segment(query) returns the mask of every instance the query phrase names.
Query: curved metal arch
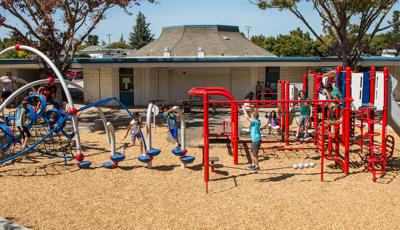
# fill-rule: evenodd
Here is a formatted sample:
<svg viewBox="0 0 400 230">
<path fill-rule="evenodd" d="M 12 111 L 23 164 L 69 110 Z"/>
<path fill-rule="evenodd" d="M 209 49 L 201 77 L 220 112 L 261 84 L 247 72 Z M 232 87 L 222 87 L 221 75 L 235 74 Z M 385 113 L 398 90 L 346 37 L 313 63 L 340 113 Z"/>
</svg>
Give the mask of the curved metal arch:
<svg viewBox="0 0 400 230">
<path fill-rule="evenodd" d="M 0 52 L 0 56 L 8 52 L 15 50 L 20 50 L 20 49 L 28 51 L 33 53 L 37 55 L 41 58 L 48 64 L 55 74 L 60 82 L 61 85 L 67 98 L 68 103 L 70 107 L 70 108 L 74 108 L 74 103 L 65 81 L 60 72 L 53 62 L 44 54 L 40 51 L 32 47 L 17 44 L 17 45 L 10 47 L 9 47 L 5 49 Z M 73 125 L 74 131 L 76 134 L 76 147 L 79 155 L 81 152 L 81 145 L 79 131 L 77 121 L 77 115 L 73 115 Z M 19 90 L 17 90 L 17 91 L 12 94 L 16 94 Z M 4 110 L 0 107 L 0 111 Z"/>
<path fill-rule="evenodd" d="M 32 87 L 39 85 L 48 83 L 48 79 L 41 79 L 43 80 L 38 80 L 27 84 L 23 86 L 16 91 L 9 97 L 0 105 L 0 113 L 4 110 L 9 103 L 10 103 L 21 93 Z M 110 137 L 110 133 L 106 124 L 107 122 L 106 118 L 103 111 L 102 111 L 101 107 L 96 107 L 98 111 L 99 115 L 102 120 L 103 124 L 104 125 L 108 140 L 109 144 L 111 142 Z M 93 95 L 91 94 L 84 88 L 78 84 L 74 82 L 70 81 L 66 81 L 66 85 L 70 85 L 75 87 L 86 94 L 87 94 L 90 99 L 91 100 L 95 100 Z M 59 80 L 55 80 L 55 83 L 60 83 Z"/>
</svg>

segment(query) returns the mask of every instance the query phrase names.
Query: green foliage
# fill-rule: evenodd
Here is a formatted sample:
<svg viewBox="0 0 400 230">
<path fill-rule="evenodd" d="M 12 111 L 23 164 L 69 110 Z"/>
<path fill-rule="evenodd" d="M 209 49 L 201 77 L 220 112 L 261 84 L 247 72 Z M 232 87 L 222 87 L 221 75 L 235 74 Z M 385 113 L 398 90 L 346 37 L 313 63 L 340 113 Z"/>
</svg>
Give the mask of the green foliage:
<svg viewBox="0 0 400 230">
<path fill-rule="evenodd" d="M 114 46 L 121 49 L 128 49 L 129 47 L 129 45 L 124 42 L 120 42 L 120 41 L 118 42 L 114 42 L 113 41 L 112 46 Z"/>
<path fill-rule="evenodd" d="M 0 39 L 0 50 L 13 46 L 20 41 L 18 34 L 14 33 L 10 33 L 8 38 Z M 22 50 L 20 51 L 13 51 L 9 52 L 2 57 L 2 58 L 13 59 L 11 58 L 20 59 L 29 59 L 30 57 L 30 56 L 26 51 Z"/>
<path fill-rule="evenodd" d="M 136 23 L 134 27 L 133 26 L 133 31 L 130 35 L 129 42 L 130 46 L 135 49 L 139 49 L 146 45 L 152 41 L 154 40 L 154 34 L 152 34 L 149 28 L 150 24 L 146 22 L 146 18 L 143 13 L 139 12 L 139 13 L 136 19 Z"/>
<path fill-rule="evenodd" d="M 291 31 L 286 35 L 281 34 L 275 37 L 266 37 L 262 35 L 252 37 L 251 40 L 254 43 L 278 56 L 305 56 L 303 57 L 312 56 L 322 56 L 324 51 L 321 47 L 320 43 L 312 39 L 309 33 L 305 33 L 299 28 L 296 29 Z"/>
<path fill-rule="evenodd" d="M 82 53 L 78 52 L 77 55 L 74 56 L 77 58 L 91 58 L 91 56 L 90 55 L 86 53 Z"/>
<path fill-rule="evenodd" d="M 86 45 L 89 46 L 94 46 L 99 44 L 99 39 L 97 35 L 89 35 L 87 36 Z"/>
<path fill-rule="evenodd" d="M 398 0 L 365 0 L 361 1 L 349 0 L 309 0 L 305 1 L 295 0 L 248 0 L 259 8 L 263 10 L 273 9 L 286 10 L 298 18 L 319 42 L 324 47 L 323 49 L 316 47 L 312 48 L 311 44 L 306 36 L 304 43 L 296 40 L 304 35 L 285 37 L 277 37 L 276 39 L 284 40 L 286 47 L 275 48 L 283 55 L 301 54 L 304 53 L 308 54 L 311 52 L 306 52 L 300 47 L 287 47 L 293 44 L 297 43 L 305 46 L 312 50 L 311 54 L 315 54 L 324 50 L 325 54 L 333 53 L 342 58 L 343 65 L 350 66 L 356 66 L 363 54 L 369 50 L 369 44 L 376 35 L 380 32 L 393 27 L 394 32 L 398 31 L 399 27 L 396 28 L 397 23 L 389 26 L 382 26 L 382 23 Z M 311 21 L 306 16 L 303 11 L 313 8 L 314 14 L 319 16 L 322 24 L 324 34 L 320 35 L 312 25 Z M 398 21 L 398 12 L 393 15 L 392 21 Z M 323 35 L 329 35 L 330 39 L 325 39 Z M 337 41 L 332 42 L 330 38 L 335 38 Z M 282 41 L 280 41 L 274 46 L 279 46 Z"/>
<path fill-rule="evenodd" d="M 22 44 L 32 46 L 44 52 L 53 62 L 63 74 L 67 73 L 70 68 L 73 59 L 80 45 L 86 41 L 87 37 L 91 34 L 98 24 L 106 18 L 108 12 L 112 9 L 119 8 L 130 14 L 133 6 L 138 6 L 145 2 L 155 3 L 155 0 L 104 0 L 100 1 L 90 0 L 49 0 L 45 1 L 19 0 L 0 0 L 0 29 L 7 30 L 15 32 L 20 38 L 19 42 Z M 98 38 L 93 36 L 88 42 L 89 46 L 98 44 Z M 43 64 L 46 72 L 51 72 L 51 70 L 44 62 Z M 22 54 L 19 54 L 20 57 L 26 57 Z"/>
<path fill-rule="evenodd" d="M 384 33 L 386 34 L 381 34 L 374 37 L 371 42 L 370 46 L 371 50 L 371 54 L 376 55 L 381 55 L 384 48 L 385 49 L 396 49 L 398 54 L 400 50 L 400 34 L 388 33 Z"/>
<path fill-rule="evenodd" d="M 77 50 L 79 51 L 84 49 L 90 46 L 86 44 L 83 44 L 77 47 L 79 48 Z"/>
</svg>

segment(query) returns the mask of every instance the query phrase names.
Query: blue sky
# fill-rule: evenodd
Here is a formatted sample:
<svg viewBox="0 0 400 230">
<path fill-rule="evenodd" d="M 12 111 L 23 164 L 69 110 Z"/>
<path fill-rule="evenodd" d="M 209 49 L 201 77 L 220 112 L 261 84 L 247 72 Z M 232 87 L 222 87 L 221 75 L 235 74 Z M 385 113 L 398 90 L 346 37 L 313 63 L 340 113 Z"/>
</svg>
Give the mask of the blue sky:
<svg viewBox="0 0 400 230">
<path fill-rule="evenodd" d="M 157 37 L 161 33 L 162 27 L 175 25 L 192 24 L 213 24 L 236 25 L 240 27 L 241 31 L 244 31 L 244 26 L 252 26 L 251 35 L 265 34 L 266 35 L 276 35 L 282 33 L 286 33 L 291 30 L 298 27 L 303 28 L 303 25 L 293 16 L 289 12 L 276 10 L 262 11 L 253 5 L 249 4 L 248 0 L 158 0 L 159 3 L 155 5 L 146 3 L 141 6 L 131 9 L 135 14 L 131 16 L 127 15 L 116 9 L 109 13 L 108 19 L 100 24 L 96 29 L 95 34 L 99 35 L 100 39 L 108 42 L 107 34 L 112 34 L 112 40 L 118 40 L 122 33 L 126 39 L 135 20 L 137 11 L 142 11 L 151 24 L 150 28 Z M 305 10 L 307 17 L 314 21 L 313 25 L 320 29 L 321 27 L 318 19 L 311 10 Z M 125 22 L 123 25 L 118 22 Z"/>
<path fill-rule="evenodd" d="M 238 25 L 243 32 L 245 26 L 251 26 L 250 35 L 254 35 L 263 34 L 269 36 L 287 32 L 298 27 L 305 29 L 302 23 L 288 11 L 283 11 L 273 10 L 263 11 L 252 5 L 246 0 L 157 0 L 159 4 L 153 4 L 145 3 L 140 6 L 132 8 L 133 15 L 128 15 L 120 9 L 113 9 L 107 13 L 107 18 L 98 25 L 93 34 L 97 34 L 100 40 L 108 41 L 107 34 L 111 34 L 111 41 L 117 41 L 123 33 L 126 40 L 134 24 L 137 13 L 139 10 L 143 12 L 151 24 L 150 28 L 157 37 L 160 33 L 163 27 L 167 26 L 189 24 L 213 24 Z M 319 18 L 308 4 L 303 2 L 300 7 L 313 26 L 320 32 L 321 30 L 321 24 Z M 3 28 L 0 32 L 0 37 L 5 37 L 7 33 Z M 395 8 L 400 10 L 400 4 L 398 3 Z"/>
</svg>

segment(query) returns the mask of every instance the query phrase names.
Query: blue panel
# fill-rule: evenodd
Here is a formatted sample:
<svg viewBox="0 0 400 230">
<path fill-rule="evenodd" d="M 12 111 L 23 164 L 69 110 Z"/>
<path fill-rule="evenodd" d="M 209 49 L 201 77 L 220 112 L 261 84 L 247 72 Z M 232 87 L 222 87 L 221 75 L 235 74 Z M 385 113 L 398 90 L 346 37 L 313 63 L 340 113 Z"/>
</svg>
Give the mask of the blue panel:
<svg viewBox="0 0 400 230">
<path fill-rule="evenodd" d="M 343 96 L 344 99 L 346 96 L 346 83 L 345 85 L 346 79 L 345 81 L 346 77 L 346 73 L 344 70 L 342 73 L 341 84 L 341 88 L 340 86 L 338 87 L 340 90 Z"/>
<path fill-rule="evenodd" d="M 368 104 L 370 101 L 370 73 L 368 72 L 364 72 L 363 75 L 363 80 L 362 97 L 362 104 Z"/>
<path fill-rule="evenodd" d="M 336 73 L 336 78 L 335 76 L 336 79 L 336 83 L 335 81 L 336 86 L 341 86 L 342 76 L 340 73 Z"/>
</svg>

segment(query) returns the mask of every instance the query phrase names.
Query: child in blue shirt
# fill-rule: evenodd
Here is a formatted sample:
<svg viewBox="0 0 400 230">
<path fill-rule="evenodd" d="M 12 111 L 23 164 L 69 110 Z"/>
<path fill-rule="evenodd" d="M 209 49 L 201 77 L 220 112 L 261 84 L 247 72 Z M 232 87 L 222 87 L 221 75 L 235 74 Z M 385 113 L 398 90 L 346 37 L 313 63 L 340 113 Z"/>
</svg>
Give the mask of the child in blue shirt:
<svg viewBox="0 0 400 230">
<path fill-rule="evenodd" d="M 180 149 L 181 145 L 178 138 L 178 123 L 176 119 L 176 116 L 172 109 L 168 108 L 169 107 L 164 107 L 163 112 L 164 110 L 163 115 L 166 120 L 170 135 L 171 135 L 175 142 L 176 148 L 179 149 Z"/>
<path fill-rule="evenodd" d="M 25 124 L 26 117 L 28 113 L 28 109 L 27 107 L 28 105 L 27 100 L 24 99 L 21 104 L 16 110 L 15 121 L 15 125 L 19 131 L 21 135 L 22 143 L 21 149 L 23 149 L 26 147 L 28 140 L 31 136 L 29 130 Z"/>
<path fill-rule="evenodd" d="M 250 166 L 249 165 L 249 169 L 256 171 L 260 170 L 258 158 L 258 153 L 261 146 L 261 139 L 262 141 L 261 134 L 261 123 L 259 119 L 258 120 L 259 116 L 258 110 L 254 109 L 250 112 L 250 116 L 248 113 L 244 105 L 242 108 L 245 116 L 248 121 L 250 121 L 250 132 L 252 144 L 251 156 L 252 162 Z"/>
</svg>

